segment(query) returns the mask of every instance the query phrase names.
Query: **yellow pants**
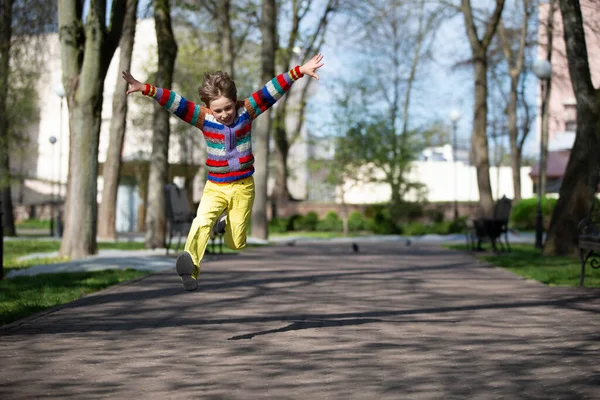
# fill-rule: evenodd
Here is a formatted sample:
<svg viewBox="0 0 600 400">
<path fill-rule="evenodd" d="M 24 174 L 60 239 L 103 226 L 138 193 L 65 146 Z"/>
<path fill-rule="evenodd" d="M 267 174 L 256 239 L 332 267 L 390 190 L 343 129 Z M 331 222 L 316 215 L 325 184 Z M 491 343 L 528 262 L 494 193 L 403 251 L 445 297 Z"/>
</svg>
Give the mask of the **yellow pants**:
<svg viewBox="0 0 600 400">
<path fill-rule="evenodd" d="M 211 229 L 223 211 L 227 209 L 227 222 L 224 237 L 224 241 L 227 246 L 234 250 L 242 249 L 246 244 L 246 235 L 251 216 L 255 193 L 254 178 L 250 177 L 240 181 L 224 184 L 217 184 L 207 180 L 198 209 L 187 238 L 184 250 L 190 254 L 195 266 L 193 277 L 197 278 L 199 267 L 209 241 Z"/>
</svg>

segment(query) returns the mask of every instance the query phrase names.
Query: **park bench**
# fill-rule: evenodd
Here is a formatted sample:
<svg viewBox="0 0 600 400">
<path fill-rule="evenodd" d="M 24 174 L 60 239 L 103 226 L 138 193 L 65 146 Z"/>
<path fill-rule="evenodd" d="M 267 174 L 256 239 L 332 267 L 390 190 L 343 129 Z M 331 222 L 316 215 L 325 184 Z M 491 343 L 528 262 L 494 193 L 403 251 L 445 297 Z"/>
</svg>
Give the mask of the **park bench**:
<svg viewBox="0 0 600 400">
<path fill-rule="evenodd" d="M 187 196 L 187 192 L 184 188 L 180 188 L 172 183 L 165 186 L 166 209 L 167 225 L 167 235 L 166 250 L 167 256 L 172 243 L 173 237 L 178 234 L 179 236 L 178 242 L 175 251 L 177 252 L 181 244 L 182 237 L 187 235 L 191 227 L 194 216 L 193 212 L 191 210 Z"/>
<path fill-rule="evenodd" d="M 182 238 L 187 235 L 191 227 L 195 215 L 192 211 L 190 206 L 185 188 L 180 188 L 176 185 L 172 183 L 165 186 L 167 229 L 167 237 L 166 250 L 167 256 L 172 243 L 174 235 L 179 235 L 177 246 L 175 249 L 176 253 L 181 245 Z M 210 237 L 212 244 L 212 252 L 207 249 L 207 252 L 215 254 L 215 241 L 219 241 L 219 253 L 222 254 L 223 234 L 215 232 L 215 227 L 213 226 Z"/>
<path fill-rule="evenodd" d="M 486 239 L 490 241 L 493 251 L 498 252 L 498 243 L 503 251 L 511 251 L 510 244 L 508 238 L 508 226 L 512 203 L 505 195 L 496 202 L 492 217 L 483 217 L 472 220 L 469 228 L 467 231 L 467 239 L 472 251 L 478 250 L 482 250 L 481 244 Z M 504 236 L 504 243 L 502 243 L 502 236 Z"/>
<path fill-rule="evenodd" d="M 598 202 L 594 201 L 592 206 L 587 216 L 581 220 L 578 226 L 578 245 L 580 252 L 581 267 L 580 282 L 580 286 L 583 287 L 585 275 L 585 268 L 588 263 L 594 269 L 600 268 L 600 210 L 598 210 Z"/>
</svg>

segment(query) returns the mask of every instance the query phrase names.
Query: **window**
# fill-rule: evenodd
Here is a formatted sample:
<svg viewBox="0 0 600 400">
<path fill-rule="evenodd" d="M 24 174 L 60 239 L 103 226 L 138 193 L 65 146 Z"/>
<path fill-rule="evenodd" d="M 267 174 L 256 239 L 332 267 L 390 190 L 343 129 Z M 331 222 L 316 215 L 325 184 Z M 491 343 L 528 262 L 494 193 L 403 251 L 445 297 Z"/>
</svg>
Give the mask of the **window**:
<svg viewBox="0 0 600 400">
<path fill-rule="evenodd" d="M 577 128 L 577 122 L 574 120 L 567 120 L 565 123 L 565 131 L 570 132 L 576 132 Z"/>
</svg>

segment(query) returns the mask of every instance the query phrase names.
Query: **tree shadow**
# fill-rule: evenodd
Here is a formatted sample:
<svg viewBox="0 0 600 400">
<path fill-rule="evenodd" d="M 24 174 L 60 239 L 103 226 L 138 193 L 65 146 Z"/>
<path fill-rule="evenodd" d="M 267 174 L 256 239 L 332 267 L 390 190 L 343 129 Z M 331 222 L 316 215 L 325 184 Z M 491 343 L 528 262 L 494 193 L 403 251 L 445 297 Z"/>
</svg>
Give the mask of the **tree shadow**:
<svg viewBox="0 0 600 400">
<path fill-rule="evenodd" d="M 407 320 L 397 321 L 369 318 L 352 318 L 348 319 L 337 319 L 331 320 L 327 319 L 309 320 L 299 320 L 281 328 L 255 332 L 231 337 L 227 340 L 235 340 L 252 339 L 256 336 L 266 335 L 307 329 L 328 328 L 350 326 L 355 326 L 373 323 L 419 323 L 429 322 L 442 323 L 455 323 L 459 320 L 451 320 L 441 321 L 437 320 L 433 321 L 421 320 Z"/>
</svg>

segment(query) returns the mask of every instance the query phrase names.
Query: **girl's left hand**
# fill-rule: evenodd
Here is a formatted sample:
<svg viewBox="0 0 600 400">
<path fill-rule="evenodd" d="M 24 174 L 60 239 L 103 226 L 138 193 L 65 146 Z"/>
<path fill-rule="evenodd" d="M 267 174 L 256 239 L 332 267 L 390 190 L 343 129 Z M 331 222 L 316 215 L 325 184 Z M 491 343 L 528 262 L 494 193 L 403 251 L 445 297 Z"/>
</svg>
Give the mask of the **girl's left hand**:
<svg viewBox="0 0 600 400">
<path fill-rule="evenodd" d="M 300 72 L 304 74 L 312 77 L 317 80 L 319 80 L 319 76 L 314 72 L 325 64 L 322 63 L 323 55 L 318 53 L 311 59 L 306 63 L 300 67 Z"/>
<path fill-rule="evenodd" d="M 135 92 L 142 91 L 145 89 L 145 84 L 143 84 L 135 79 L 129 72 L 130 71 L 122 71 L 122 78 L 128 83 L 130 87 L 127 91 L 126 94 L 128 95 Z"/>
</svg>

